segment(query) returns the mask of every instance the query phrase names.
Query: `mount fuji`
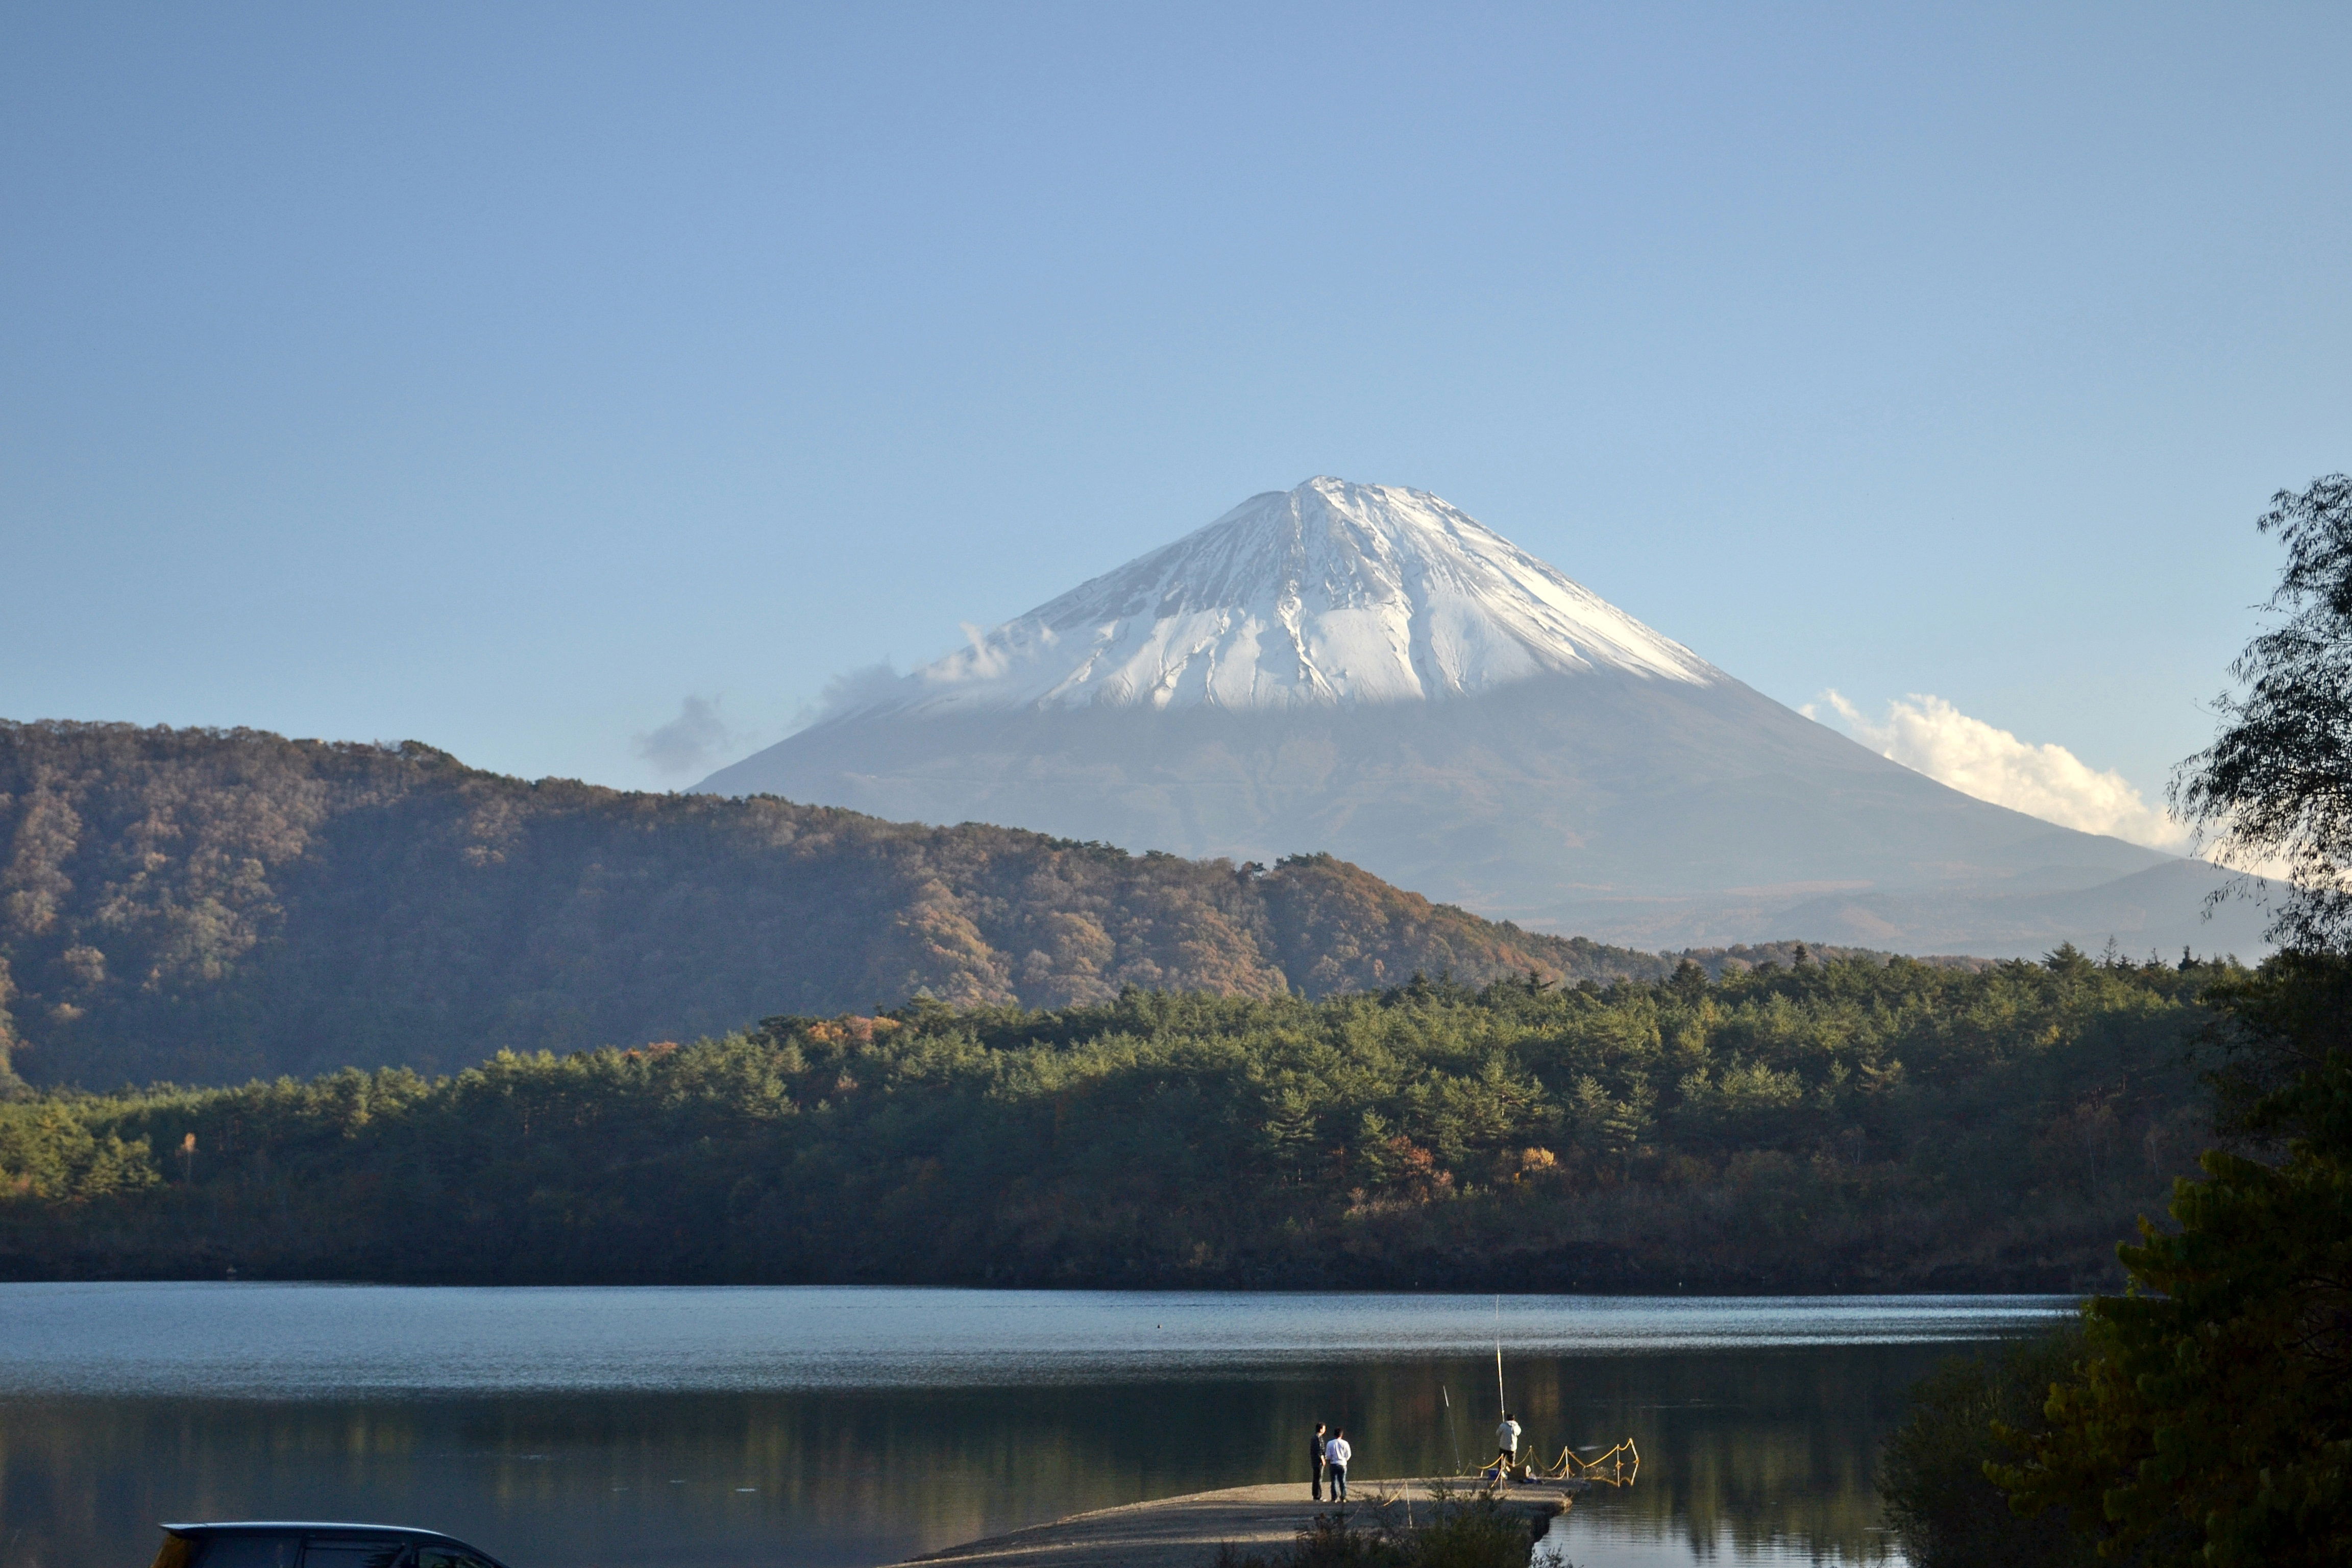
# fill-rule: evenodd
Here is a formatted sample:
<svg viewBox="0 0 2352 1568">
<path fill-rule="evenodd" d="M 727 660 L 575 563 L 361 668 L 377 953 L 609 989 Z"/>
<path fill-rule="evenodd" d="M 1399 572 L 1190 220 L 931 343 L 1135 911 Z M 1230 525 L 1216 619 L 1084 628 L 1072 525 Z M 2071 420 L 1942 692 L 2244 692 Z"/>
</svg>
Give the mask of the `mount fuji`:
<svg viewBox="0 0 2352 1568">
<path fill-rule="evenodd" d="M 1318 478 L 1292 491 L 1261 494 L 1197 532 L 1082 585 L 909 676 L 906 689 L 869 703 L 866 711 L 936 715 L 954 711 L 1136 707 L 1264 711 L 1458 699 L 1538 675 L 1616 672 L 1705 685 L 1720 672 L 1431 494 Z"/>
<path fill-rule="evenodd" d="M 1494 918 L 1646 946 L 1806 938 L 1920 952 L 2034 954 L 2064 940 L 2095 947 L 2260 951 L 2259 917 L 2242 903 L 2202 920 L 2200 906 L 2222 874 L 2205 863 L 2060 826 L 1965 795 L 1873 752 L 1762 695 L 1426 491 L 1319 479 L 1251 499 L 1202 529 L 1081 585 L 906 676 L 863 682 L 803 731 L 702 781 L 705 793 L 768 793 L 902 819 L 992 822 L 1128 847 L 1249 860 L 1326 849 L 1402 885 Z"/>
</svg>

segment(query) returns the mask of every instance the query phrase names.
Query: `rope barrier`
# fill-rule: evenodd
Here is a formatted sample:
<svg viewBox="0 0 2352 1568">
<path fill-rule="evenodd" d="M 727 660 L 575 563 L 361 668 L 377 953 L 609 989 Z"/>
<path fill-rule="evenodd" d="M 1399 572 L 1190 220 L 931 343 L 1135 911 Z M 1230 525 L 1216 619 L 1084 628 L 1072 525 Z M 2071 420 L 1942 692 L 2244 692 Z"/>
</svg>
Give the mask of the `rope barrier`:
<svg viewBox="0 0 2352 1568">
<path fill-rule="evenodd" d="M 1499 1476 L 1492 1465 L 1480 1473 L 1489 1482 L 1499 1480 L 1567 1480 L 1621 1487 L 1632 1487 L 1638 1475 L 1640 1457 L 1634 1442 L 1629 1437 L 1590 1460 L 1579 1458 L 1572 1448 L 1563 1448 L 1559 1460 L 1548 1468 L 1535 1461 L 1512 1468 L 1508 1476 Z"/>
<path fill-rule="evenodd" d="M 1563 1448 L 1559 1459 L 1550 1468 L 1533 1471 L 1546 1479 L 1573 1479 L 1620 1487 L 1633 1485 L 1638 1473 L 1640 1456 L 1632 1438 L 1621 1442 L 1591 1460 L 1580 1459 L 1571 1448 Z"/>
</svg>

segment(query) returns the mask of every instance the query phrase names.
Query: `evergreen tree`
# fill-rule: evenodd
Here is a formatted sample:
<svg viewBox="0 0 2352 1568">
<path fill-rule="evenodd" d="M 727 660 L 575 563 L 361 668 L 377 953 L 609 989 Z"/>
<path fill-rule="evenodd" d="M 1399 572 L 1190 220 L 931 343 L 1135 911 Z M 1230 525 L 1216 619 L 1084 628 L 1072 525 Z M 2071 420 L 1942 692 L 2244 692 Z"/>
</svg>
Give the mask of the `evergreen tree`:
<svg viewBox="0 0 2352 1568">
<path fill-rule="evenodd" d="M 2132 1286 L 2127 1295 L 2093 1300 L 2084 1311 L 2088 1354 L 2078 1375 L 2053 1388 L 2046 1432 L 2024 1438 L 2025 1459 L 1989 1469 L 2024 1514 L 2063 1507 L 2108 1557 L 2163 1567 L 2238 1568 L 2352 1563 L 2352 1058 L 2337 1046 L 2293 1085 L 2254 1108 L 2256 1118 L 2300 1129 L 2277 1165 L 2217 1149 L 2201 1157 L 2206 1180 L 2179 1182 L 2170 1211 L 2180 1231 L 2164 1235 L 2144 1222 L 2141 1245 L 2118 1249 Z"/>
</svg>

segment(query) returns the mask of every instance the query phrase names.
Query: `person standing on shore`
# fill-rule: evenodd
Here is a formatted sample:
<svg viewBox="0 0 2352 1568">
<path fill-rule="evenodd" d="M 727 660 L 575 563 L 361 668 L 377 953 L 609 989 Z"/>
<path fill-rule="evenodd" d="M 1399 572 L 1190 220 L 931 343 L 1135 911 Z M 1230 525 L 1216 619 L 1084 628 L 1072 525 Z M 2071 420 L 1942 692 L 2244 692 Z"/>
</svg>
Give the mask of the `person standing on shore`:
<svg viewBox="0 0 2352 1568">
<path fill-rule="evenodd" d="M 1498 1481 L 1507 1481 L 1516 1464 L 1516 1454 L 1522 1430 L 1521 1426 L 1506 1411 L 1496 1430 L 1498 1452 L 1496 1461 Z"/>
<path fill-rule="evenodd" d="M 1351 1447 L 1347 1440 L 1346 1428 L 1339 1428 L 1325 1447 L 1327 1465 L 1333 1501 L 1347 1501 L 1347 1468 L 1352 1454 Z"/>
<path fill-rule="evenodd" d="M 1325 1468 L 1328 1459 L 1327 1447 L 1327 1425 L 1318 1422 L 1310 1441 L 1310 1497 L 1312 1500 L 1321 1500 Z"/>
</svg>

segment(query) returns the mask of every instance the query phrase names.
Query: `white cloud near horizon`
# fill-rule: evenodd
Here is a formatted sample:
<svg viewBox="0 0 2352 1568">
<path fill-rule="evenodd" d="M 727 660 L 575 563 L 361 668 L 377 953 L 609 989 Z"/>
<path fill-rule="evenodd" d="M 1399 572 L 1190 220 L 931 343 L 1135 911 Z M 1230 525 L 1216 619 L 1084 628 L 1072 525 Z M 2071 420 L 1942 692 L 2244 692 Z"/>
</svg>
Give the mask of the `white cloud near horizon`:
<svg viewBox="0 0 2352 1568">
<path fill-rule="evenodd" d="M 2011 732 L 1962 713 L 1949 700 L 1918 693 L 1889 703 L 1884 721 L 1874 722 L 1840 692 L 1830 689 L 1821 697 L 1853 737 L 1887 758 L 1974 797 L 2083 831 L 2109 835 L 2154 848 L 2183 854 L 2192 852 L 2192 834 L 2116 771 L 2095 769 L 2060 744 L 2027 742 Z M 1822 719 L 1816 702 L 1800 709 L 1809 718 Z"/>
</svg>

